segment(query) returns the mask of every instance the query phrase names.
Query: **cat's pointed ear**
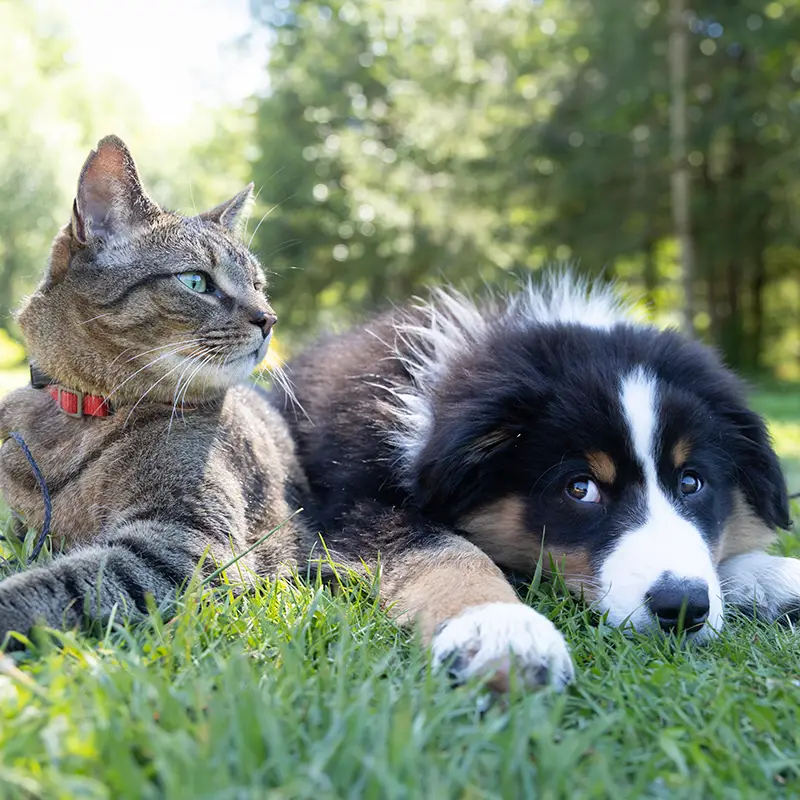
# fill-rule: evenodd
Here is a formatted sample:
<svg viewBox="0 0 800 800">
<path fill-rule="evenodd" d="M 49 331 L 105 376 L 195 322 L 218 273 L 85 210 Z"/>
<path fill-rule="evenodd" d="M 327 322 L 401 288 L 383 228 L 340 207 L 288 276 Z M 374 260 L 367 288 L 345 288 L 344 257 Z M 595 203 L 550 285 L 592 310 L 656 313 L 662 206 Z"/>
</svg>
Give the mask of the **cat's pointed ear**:
<svg viewBox="0 0 800 800">
<path fill-rule="evenodd" d="M 139 178 L 135 163 L 127 147 L 121 139 L 113 135 L 100 139 L 96 150 L 91 152 L 83 166 L 79 179 L 77 193 L 73 207 L 72 234 L 83 245 L 91 239 L 104 240 L 116 235 L 124 235 L 151 220 L 159 211 L 158 206 L 146 195 Z"/>
<path fill-rule="evenodd" d="M 232 198 L 210 210 L 199 214 L 199 218 L 207 222 L 212 222 L 220 225 L 235 233 L 240 233 L 249 215 L 254 203 L 254 185 L 252 182 Z"/>
</svg>

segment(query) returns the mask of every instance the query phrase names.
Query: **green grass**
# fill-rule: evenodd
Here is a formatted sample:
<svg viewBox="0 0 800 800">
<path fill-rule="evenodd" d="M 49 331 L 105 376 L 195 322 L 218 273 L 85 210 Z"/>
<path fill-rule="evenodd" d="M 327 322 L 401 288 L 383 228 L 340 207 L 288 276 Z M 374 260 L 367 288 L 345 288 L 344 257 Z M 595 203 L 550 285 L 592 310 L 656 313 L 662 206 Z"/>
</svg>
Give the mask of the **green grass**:
<svg viewBox="0 0 800 800">
<path fill-rule="evenodd" d="M 335 596 L 315 586 L 272 581 L 241 597 L 223 590 L 189 589 L 175 615 L 133 627 L 112 625 L 94 635 L 63 633 L 25 654 L 0 657 L 0 798 L 397 798 L 788 797 L 800 794 L 800 643 L 794 630 L 734 619 L 712 645 L 698 649 L 641 637 L 627 638 L 545 584 L 535 587 L 529 600 L 559 623 L 573 650 L 579 677 L 566 694 L 513 692 L 506 700 L 490 703 L 477 684 L 451 690 L 443 676 L 429 673 L 423 651 L 384 617 L 367 591 L 355 587 Z M 757 397 L 759 407 L 792 432 L 799 423 L 800 405 L 772 390 Z M 784 536 L 783 552 L 800 556 L 800 539 Z M 784 449 L 789 474 L 800 474 L 800 460 Z"/>
</svg>

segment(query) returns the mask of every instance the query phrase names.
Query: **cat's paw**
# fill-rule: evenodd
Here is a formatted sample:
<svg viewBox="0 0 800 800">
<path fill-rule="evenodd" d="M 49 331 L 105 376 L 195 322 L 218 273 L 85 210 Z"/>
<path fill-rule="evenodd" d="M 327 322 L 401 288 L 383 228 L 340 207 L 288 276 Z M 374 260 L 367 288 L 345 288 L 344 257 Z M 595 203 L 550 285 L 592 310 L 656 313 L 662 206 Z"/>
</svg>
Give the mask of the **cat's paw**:
<svg viewBox="0 0 800 800">
<path fill-rule="evenodd" d="M 800 612 L 800 559 L 774 556 L 761 552 L 753 552 L 732 557 L 720 563 L 718 570 L 725 603 L 767 621 L 773 621 L 785 615 L 796 617 Z"/>
<path fill-rule="evenodd" d="M 500 693 L 510 689 L 512 672 L 528 688 L 550 685 L 561 691 L 574 677 L 574 669 L 567 645 L 562 635 L 548 619 L 532 609 L 520 603 L 492 603 L 470 608 L 444 623 L 437 632 L 432 643 L 434 666 L 446 669 L 456 681 L 461 682 L 475 676 L 485 677 L 489 687 Z"/>
<path fill-rule="evenodd" d="M 19 576 L 22 572 L 5 579 L 0 584 L 0 650 L 12 651 L 20 647 L 16 638 L 10 635 L 14 632 L 27 634 L 32 626 L 31 620 L 18 603 L 17 585 L 22 582 Z"/>
</svg>

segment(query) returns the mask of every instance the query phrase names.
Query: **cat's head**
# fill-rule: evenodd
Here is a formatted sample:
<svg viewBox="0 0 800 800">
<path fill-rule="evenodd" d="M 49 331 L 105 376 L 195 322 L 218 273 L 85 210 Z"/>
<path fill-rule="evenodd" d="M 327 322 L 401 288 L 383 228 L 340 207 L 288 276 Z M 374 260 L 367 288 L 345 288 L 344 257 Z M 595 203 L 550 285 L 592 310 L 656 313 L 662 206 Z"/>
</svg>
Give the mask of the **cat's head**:
<svg viewBox="0 0 800 800">
<path fill-rule="evenodd" d="M 246 378 L 265 355 L 276 318 L 264 294 L 265 275 L 256 258 L 238 238 L 242 217 L 252 201 L 252 184 L 229 201 L 191 218 L 161 209 L 143 190 L 134 162 L 123 141 L 109 135 L 90 154 L 80 174 L 71 220 L 54 239 L 48 270 L 36 292 L 25 301 L 18 317 L 32 360 L 60 384 L 90 393 L 111 396 L 112 403 L 135 402 L 141 398 L 171 403 L 177 398 L 190 403 L 213 395 Z"/>
</svg>

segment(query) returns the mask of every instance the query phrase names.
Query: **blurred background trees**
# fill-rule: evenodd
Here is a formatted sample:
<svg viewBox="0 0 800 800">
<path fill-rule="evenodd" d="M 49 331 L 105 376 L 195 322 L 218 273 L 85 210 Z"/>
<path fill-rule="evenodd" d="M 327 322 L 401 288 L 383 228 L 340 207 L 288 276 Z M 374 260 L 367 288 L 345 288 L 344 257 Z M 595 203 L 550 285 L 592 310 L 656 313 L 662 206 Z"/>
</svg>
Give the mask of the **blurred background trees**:
<svg viewBox="0 0 800 800">
<path fill-rule="evenodd" d="M 578 260 L 582 271 L 624 281 L 660 321 L 680 324 L 685 299 L 669 187 L 675 168 L 686 168 L 690 183 L 689 230 L 694 246 L 692 323 L 697 335 L 719 347 L 729 363 L 747 372 L 800 377 L 800 0 L 689 3 L 679 22 L 686 34 L 686 158 L 675 164 L 670 128 L 670 0 L 251 0 L 250 29 L 263 37 L 264 91 L 233 108 L 216 107 L 203 122 L 169 134 L 152 128 L 119 88 L 90 74 L 70 56 L 68 34 L 39 2 L 0 1 L 0 26 L 7 57 L 0 60 L 0 297 L 5 314 L 38 275 L 57 224 L 66 217 L 75 177 L 87 149 L 102 135 L 114 129 L 129 140 L 157 199 L 185 210 L 214 203 L 252 176 L 260 193 L 248 236 L 270 272 L 284 347 L 297 345 L 315 333 L 445 281 L 476 291 L 487 283 L 510 284 L 553 260 Z"/>
</svg>

